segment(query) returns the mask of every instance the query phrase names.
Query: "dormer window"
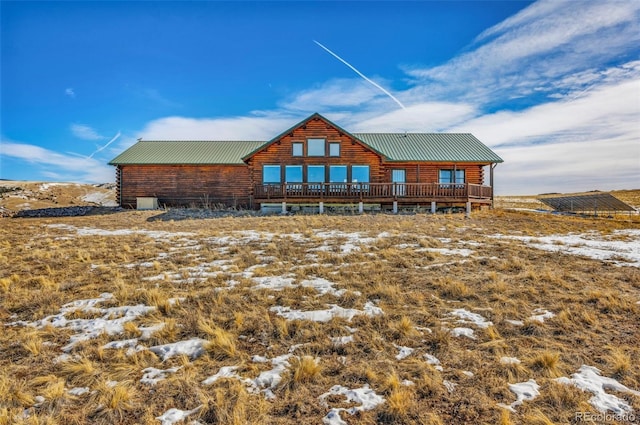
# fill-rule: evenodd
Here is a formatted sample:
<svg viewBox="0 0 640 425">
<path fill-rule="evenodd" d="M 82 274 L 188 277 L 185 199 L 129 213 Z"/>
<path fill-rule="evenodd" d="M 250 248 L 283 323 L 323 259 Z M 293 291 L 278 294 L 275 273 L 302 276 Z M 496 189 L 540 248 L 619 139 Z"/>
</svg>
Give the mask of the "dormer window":
<svg viewBox="0 0 640 425">
<path fill-rule="evenodd" d="M 325 139 L 317 139 L 307 139 L 307 156 L 325 156 Z"/>
</svg>

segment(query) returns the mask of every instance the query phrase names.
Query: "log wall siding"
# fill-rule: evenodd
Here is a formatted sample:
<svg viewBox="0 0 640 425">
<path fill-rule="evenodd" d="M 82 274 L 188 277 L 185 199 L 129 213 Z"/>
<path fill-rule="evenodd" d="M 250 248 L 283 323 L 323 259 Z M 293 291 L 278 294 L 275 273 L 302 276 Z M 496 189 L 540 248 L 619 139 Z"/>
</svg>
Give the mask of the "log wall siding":
<svg viewBox="0 0 640 425">
<path fill-rule="evenodd" d="M 247 165 L 118 165 L 116 169 L 117 197 L 121 206 L 136 208 L 136 197 L 157 197 L 161 205 L 189 205 L 218 204 L 255 208 L 259 207 L 254 201 L 254 186 L 262 183 L 263 165 L 281 165 L 283 170 L 285 165 L 326 165 L 339 165 L 370 165 L 370 183 L 391 183 L 392 169 L 406 169 L 406 183 L 438 183 L 440 169 L 465 169 L 465 183 L 480 185 L 484 184 L 484 169 L 482 164 L 462 163 L 432 163 L 411 161 L 405 162 L 387 162 L 382 156 L 337 128 L 320 118 L 313 118 L 298 126 L 246 159 Z M 307 156 L 307 141 L 310 137 L 326 139 L 325 156 L 321 157 Z M 329 144 L 333 142 L 340 142 L 340 157 L 329 157 Z M 303 142 L 303 156 L 293 156 L 293 142 Z M 304 181 L 306 181 L 306 167 L 303 167 Z"/>
<path fill-rule="evenodd" d="M 402 169 L 406 170 L 406 183 L 435 183 L 439 182 L 439 170 L 446 169 L 454 169 L 454 163 L 401 163 L 395 162 L 384 164 L 386 175 L 384 182 L 391 182 L 392 169 Z M 459 170 L 465 169 L 465 183 L 478 184 L 483 184 L 484 177 L 483 172 L 483 165 L 473 164 L 456 163 L 455 168 Z"/>
<path fill-rule="evenodd" d="M 320 119 L 311 119 L 306 124 L 294 129 L 269 146 L 253 155 L 248 161 L 251 178 L 254 184 L 262 184 L 262 169 L 263 165 L 325 165 L 370 165 L 370 182 L 384 182 L 385 176 L 381 161 L 381 157 L 376 153 L 342 132 Z M 326 139 L 325 156 L 307 156 L 307 142 L 308 138 L 321 138 Z M 340 142 L 340 157 L 330 157 L 328 143 Z M 293 156 L 293 145 L 297 142 L 302 142 L 304 146 L 303 151 L 303 156 Z"/>
<path fill-rule="evenodd" d="M 197 205 L 202 206 L 206 201 L 210 204 L 222 204 L 247 207 L 251 206 L 250 192 L 251 184 L 248 167 L 244 165 L 127 165 L 119 167 L 120 171 L 116 173 L 119 181 L 119 197 L 121 206 L 136 208 L 136 197 L 158 197 L 159 204 L 174 205 Z"/>
</svg>

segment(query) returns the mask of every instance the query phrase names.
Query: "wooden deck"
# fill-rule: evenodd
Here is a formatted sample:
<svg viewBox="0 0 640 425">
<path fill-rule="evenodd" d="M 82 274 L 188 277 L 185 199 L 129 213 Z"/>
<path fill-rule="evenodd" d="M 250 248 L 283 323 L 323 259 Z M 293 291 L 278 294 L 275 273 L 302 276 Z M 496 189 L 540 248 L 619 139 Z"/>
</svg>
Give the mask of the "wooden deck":
<svg viewBox="0 0 640 425">
<path fill-rule="evenodd" d="M 444 184 L 434 183 L 288 183 L 284 184 L 260 184 L 254 186 L 253 196 L 256 203 L 279 202 L 295 202 L 299 203 L 324 202 L 343 202 L 388 203 L 396 202 L 409 204 L 433 202 L 490 204 L 492 199 L 492 187 L 465 183 Z"/>
</svg>

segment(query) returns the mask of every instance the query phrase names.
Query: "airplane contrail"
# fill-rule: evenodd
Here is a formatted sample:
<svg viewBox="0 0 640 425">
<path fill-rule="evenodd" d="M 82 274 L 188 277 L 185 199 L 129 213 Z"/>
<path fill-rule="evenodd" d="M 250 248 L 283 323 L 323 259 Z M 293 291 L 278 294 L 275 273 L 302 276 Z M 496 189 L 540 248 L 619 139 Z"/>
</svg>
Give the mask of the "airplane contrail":
<svg viewBox="0 0 640 425">
<path fill-rule="evenodd" d="M 121 133 L 119 130 L 118 133 L 107 143 L 104 146 L 100 147 L 94 152 L 90 155 L 89 154 L 88 158 L 92 158 L 95 154 L 103 150 L 118 139 L 121 135 Z"/>
<path fill-rule="evenodd" d="M 346 61 L 340 57 L 335 53 L 323 45 L 319 41 L 313 40 L 316 44 L 347 66 L 351 69 L 366 81 L 373 85 L 384 93 L 397 103 L 403 110 L 407 108 L 394 96 L 388 91 L 367 77 Z"/>
</svg>

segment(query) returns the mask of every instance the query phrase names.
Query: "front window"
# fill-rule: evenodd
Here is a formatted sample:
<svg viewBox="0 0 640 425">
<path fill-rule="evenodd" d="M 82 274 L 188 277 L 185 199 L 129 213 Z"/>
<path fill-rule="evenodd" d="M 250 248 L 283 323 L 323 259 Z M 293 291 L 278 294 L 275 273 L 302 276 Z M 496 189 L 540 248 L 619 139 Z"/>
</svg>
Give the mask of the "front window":
<svg viewBox="0 0 640 425">
<path fill-rule="evenodd" d="M 331 165 L 329 168 L 329 177 L 331 183 L 343 183 L 347 182 L 347 166 L 343 165 Z"/>
<path fill-rule="evenodd" d="M 325 156 L 325 139 L 307 139 L 307 156 Z"/>
<path fill-rule="evenodd" d="M 307 168 L 307 182 L 312 183 L 325 183 L 325 165 L 309 165 Z"/>
<path fill-rule="evenodd" d="M 281 183 L 281 165 L 263 165 L 263 184 L 277 184 Z"/>
<path fill-rule="evenodd" d="M 368 183 L 369 181 L 370 170 L 368 165 L 352 165 L 352 172 L 351 181 L 355 183 Z"/>
<path fill-rule="evenodd" d="M 302 170 L 302 165 L 287 165 L 285 168 L 285 183 L 298 183 L 303 181 Z"/>
<path fill-rule="evenodd" d="M 303 143 L 294 142 L 292 145 L 292 156 L 303 156 Z"/>
<path fill-rule="evenodd" d="M 442 169 L 444 170 L 439 170 L 439 183 L 443 184 L 454 183 L 465 183 L 465 169 L 459 170 L 446 170 Z"/>
</svg>

